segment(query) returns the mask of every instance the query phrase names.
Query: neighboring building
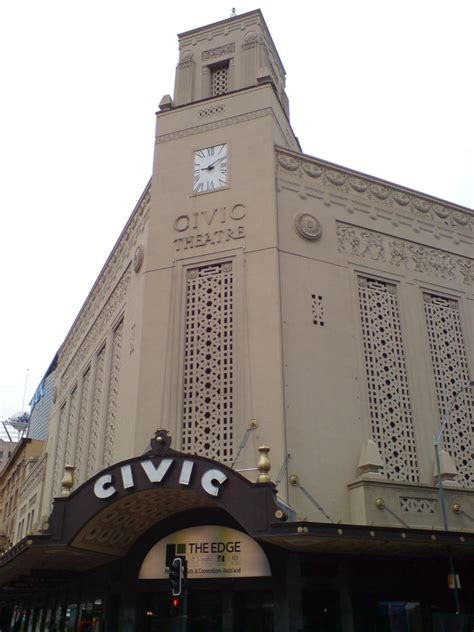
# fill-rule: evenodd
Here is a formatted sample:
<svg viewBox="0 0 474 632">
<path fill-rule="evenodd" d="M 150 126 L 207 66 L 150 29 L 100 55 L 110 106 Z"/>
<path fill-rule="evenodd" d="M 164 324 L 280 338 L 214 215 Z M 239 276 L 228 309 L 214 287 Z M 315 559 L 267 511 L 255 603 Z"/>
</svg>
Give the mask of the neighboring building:
<svg viewBox="0 0 474 632">
<path fill-rule="evenodd" d="M 17 445 L 17 442 L 11 441 L 7 441 L 0 438 L 0 473 L 3 468 Z"/>
<path fill-rule="evenodd" d="M 33 439 L 46 440 L 48 436 L 48 428 L 53 401 L 55 377 L 55 372 L 57 361 L 57 357 L 55 357 L 49 367 L 37 388 L 30 402 L 30 416 L 27 436 Z"/>
<path fill-rule="evenodd" d="M 8 462 L 0 474 L 0 528 L 4 535 L 8 546 L 12 546 L 30 531 L 35 519 L 35 508 L 37 514 L 39 507 L 39 503 L 25 506 L 20 502 L 24 492 L 24 484 L 42 453 L 44 448 L 45 442 L 24 438 L 19 441 Z"/>
<path fill-rule="evenodd" d="M 474 372 L 474 214 L 471 210 L 302 154 L 289 122 L 284 68 L 259 10 L 181 34 L 174 97 L 163 97 L 157 119 L 153 175 L 57 355 L 53 403 L 46 452 L 21 496 L 22 508 L 40 502 L 38 528 L 0 558 L 2 612 L 24 631 L 91 629 L 150 632 L 172 629 L 167 568 L 176 556 L 187 557 L 189 630 L 329 631 L 336 632 L 466 630 L 474 607 L 474 530 L 473 399 L 467 385 Z M 447 509 L 448 530 L 439 501 L 433 439 L 447 410 L 440 463 Z M 448 588 L 448 572 L 460 575 L 461 589 Z"/>
</svg>

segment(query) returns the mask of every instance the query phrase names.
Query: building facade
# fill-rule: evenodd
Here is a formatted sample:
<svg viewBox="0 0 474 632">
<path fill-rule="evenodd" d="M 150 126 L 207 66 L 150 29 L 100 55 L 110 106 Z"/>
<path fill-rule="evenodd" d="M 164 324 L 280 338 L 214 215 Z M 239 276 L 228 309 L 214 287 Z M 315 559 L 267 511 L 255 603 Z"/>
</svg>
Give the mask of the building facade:
<svg viewBox="0 0 474 632">
<path fill-rule="evenodd" d="M 57 355 L 49 432 L 45 454 L 24 499 L 27 504 L 42 480 L 37 532 L 23 539 L 0 560 L 5 620 L 25 631 L 71 630 L 146 631 L 177 629 L 186 610 L 190 630 L 328 630 L 342 632 L 467 630 L 473 608 L 470 561 L 474 553 L 473 401 L 469 383 L 474 372 L 474 212 L 302 153 L 289 121 L 284 68 L 259 10 L 180 34 L 174 96 L 164 95 L 157 116 L 153 175 Z M 166 572 L 174 555 L 187 557 L 188 573 L 184 602 L 172 609 Z M 437 469 L 433 441 L 444 418 Z"/>
<path fill-rule="evenodd" d="M 48 436 L 48 426 L 50 418 L 53 401 L 55 381 L 55 371 L 57 359 L 54 358 L 47 370 L 36 390 L 30 402 L 30 414 L 27 435 L 30 438 L 45 441 Z"/>
<path fill-rule="evenodd" d="M 6 464 L 17 444 L 17 442 L 11 441 L 7 441 L 3 439 L 0 439 L 0 472 Z"/>
<path fill-rule="evenodd" d="M 25 492 L 25 483 L 42 455 L 45 442 L 24 438 L 15 444 L 15 448 L 0 475 L 0 499 L 2 531 L 5 537 L 5 548 L 10 547 L 16 543 L 32 529 L 35 517 L 35 510 L 37 518 L 40 503 L 37 497 L 30 503 L 24 504 L 23 499 Z"/>
</svg>

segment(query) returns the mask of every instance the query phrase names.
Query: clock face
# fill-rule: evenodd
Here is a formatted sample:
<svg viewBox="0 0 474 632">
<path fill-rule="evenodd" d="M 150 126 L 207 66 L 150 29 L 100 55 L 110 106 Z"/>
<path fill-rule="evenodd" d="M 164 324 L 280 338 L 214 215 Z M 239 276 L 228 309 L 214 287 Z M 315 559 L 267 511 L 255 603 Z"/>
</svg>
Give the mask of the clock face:
<svg viewBox="0 0 474 632">
<path fill-rule="evenodd" d="M 194 152 L 193 191 L 197 193 L 209 192 L 227 186 L 228 182 L 227 167 L 227 144 L 223 144 L 201 149 Z"/>
</svg>

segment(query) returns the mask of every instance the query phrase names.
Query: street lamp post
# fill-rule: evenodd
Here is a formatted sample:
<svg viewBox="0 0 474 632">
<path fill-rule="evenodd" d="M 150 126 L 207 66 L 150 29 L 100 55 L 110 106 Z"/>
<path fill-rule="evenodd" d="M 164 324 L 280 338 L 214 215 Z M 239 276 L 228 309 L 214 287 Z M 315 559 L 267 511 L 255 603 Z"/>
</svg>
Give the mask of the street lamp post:
<svg viewBox="0 0 474 632">
<path fill-rule="evenodd" d="M 444 489 L 442 480 L 439 447 L 442 435 L 448 422 L 452 411 L 460 394 L 465 392 L 470 388 L 474 387 L 474 379 L 467 383 L 455 393 L 451 402 L 441 421 L 440 427 L 435 437 L 433 442 L 435 454 L 438 482 L 438 491 L 443 521 L 444 530 L 448 532 L 448 519 L 446 506 Z M 455 575 L 453 559 L 450 552 L 449 557 L 450 572 L 452 576 L 456 611 L 460 614 L 460 607 L 459 598 L 456 575 Z"/>
</svg>

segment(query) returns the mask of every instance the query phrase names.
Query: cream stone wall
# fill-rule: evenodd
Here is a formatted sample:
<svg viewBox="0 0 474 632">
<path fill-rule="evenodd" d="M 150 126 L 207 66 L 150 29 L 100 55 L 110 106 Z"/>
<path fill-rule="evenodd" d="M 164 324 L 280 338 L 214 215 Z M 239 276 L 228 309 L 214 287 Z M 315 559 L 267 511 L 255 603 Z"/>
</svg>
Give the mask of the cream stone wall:
<svg viewBox="0 0 474 632">
<path fill-rule="evenodd" d="M 405 522 L 411 526 L 441 524 L 433 478 L 434 462 L 433 440 L 440 422 L 435 374 L 430 350 L 440 336 L 456 355 L 456 341 L 463 335 L 464 372 L 458 358 L 439 357 L 440 376 L 447 384 L 444 402 L 473 375 L 474 215 L 470 211 L 301 155 L 278 150 L 278 196 L 285 380 L 286 423 L 290 456 L 289 473 L 297 475 L 301 485 L 306 488 L 334 520 L 389 524 Z M 361 452 L 368 439 L 374 438 L 374 418 L 370 414 L 367 361 L 365 345 L 387 344 L 376 330 L 372 339 L 365 337 L 358 294 L 365 295 L 364 279 L 373 279 L 386 284 L 398 306 L 400 340 L 396 342 L 404 362 L 395 375 L 389 366 L 388 377 L 395 383 L 405 379 L 404 420 L 394 407 L 393 445 L 386 457 L 397 463 L 387 482 L 356 482 Z M 461 403 L 466 409 L 466 432 L 463 440 L 453 439 L 451 456 L 458 459 L 458 479 L 468 488 L 472 486 L 472 397 L 468 395 Z M 435 303 L 430 341 L 425 312 L 430 294 L 446 299 L 454 314 L 458 313 L 462 333 L 440 322 L 440 312 Z M 297 487 L 290 487 L 290 502 L 298 508 L 301 516 L 313 520 L 325 518 Z M 452 506 L 460 493 L 465 512 L 472 511 L 472 492 L 456 489 L 447 492 Z M 386 401 L 377 412 L 380 427 L 391 414 Z M 456 514 L 456 525 L 472 530 L 472 522 L 464 514 Z M 463 448 L 471 481 L 461 480 Z M 375 506 L 375 499 L 384 498 L 386 506 L 402 520 Z M 414 451 L 408 458 L 405 446 L 411 431 Z M 378 445 L 383 453 L 382 439 L 391 435 L 388 425 Z M 374 387 L 382 391 L 387 387 L 381 382 Z M 381 310 L 379 324 L 386 325 Z"/>
<path fill-rule="evenodd" d="M 158 425 L 170 430 L 177 448 L 182 448 L 183 393 L 185 354 L 184 349 L 186 286 L 189 273 L 204 265 L 231 263 L 233 282 L 233 388 L 232 457 L 228 453 L 225 461 L 231 463 L 251 419 L 256 417 L 260 424 L 253 440 L 263 443 L 278 435 L 278 441 L 273 441 L 275 459 L 281 463 L 284 458 L 284 421 L 281 348 L 280 299 L 278 266 L 274 144 L 296 146 L 296 141 L 280 102 L 270 84 L 266 83 L 241 93 L 222 95 L 204 105 L 200 103 L 161 112 L 158 116 L 149 236 L 145 294 L 139 409 L 136 427 L 136 444 L 145 443 Z M 203 194 L 194 194 L 192 188 L 194 151 L 224 143 L 228 146 L 229 187 Z M 253 441 L 239 459 L 238 467 L 255 467 L 257 453 Z M 200 113 L 203 109 L 216 108 L 211 122 L 202 123 Z M 219 435 L 214 425 L 212 432 Z M 209 450 L 208 456 L 217 454 Z"/>
<path fill-rule="evenodd" d="M 74 466 L 74 488 L 108 465 L 135 454 L 137 449 L 129 430 L 130 421 L 135 417 L 139 354 L 138 340 L 140 336 L 143 281 L 143 266 L 150 199 L 149 185 L 138 204 L 85 302 L 83 307 L 59 351 L 54 398 L 47 448 L 49 457 L 45 475 L 45 492 L 42 500 L 41 515 L 49 515 L 53 497 L 60 494 L 65 464 Z"/>
<path fill-rule="evenodd" d="M 227 67 L 226 92 L 232 92 L 253 86 L 262 82 L 271 82 L 286 113 L 288 116 L 288 101 L 285 91 L 285 71 L 260 10 L 237 16 L 232 21 L 226 20 L 184 33 L 179 36 L 179 62 L 177 66 L 174 97 L 176 105 L 181 105 L 202 100 L 213 96 L 212 87 L 212 69 L 218 67 Z M 220 103 L 211 107 L 220 109 Z M 208 116 L 202 111 L 201 117 Z"/>
<path fill-rule="evenodd" d="M 166 94 L 157 115 L 153 177 L 59 352 L 41 515 L 48 515 L 53 497 L 59 494 L 65 465 L 75 466 L 75 488 L 110 464 L 144 452 L 157 428 L 169 429 L 175 449 L 197 453 L 247 470 L 257 465 L 257 446 L 270 445 L 271 473 L 280 495 L 294 506 L 300 519 L 439 527 L 440 515 L 433 476 L 433 441 L 442 411 L 457 387 L 473 376 L 474 308 L 473 212 L 302 154 L 288 119 L 284 70 L 259 10 L 181 35 L 174 101 Z M 459 424 L 447 427 L 444 446 L 457 466 L 458 481 L 446 481 L 450 507 L 457 506 L 452 525 L 472 530 L 472 399 L 462 399 Z M 197 194 L 193 189 L 195 151 L 226 146 L 228 179 L 223 187 Z M 212 70 L 226 67 L 227 93 L 209 97 Z M 238 460 L 236 455 L 252 419 L 258 422 Z M 388 348 L 387 377 L 382 377 L 380 348 Z M 445 349 L 455 349 L 452 364 Z M 255 481 L 252 469 L 245 474 Z"/>
</svg>

